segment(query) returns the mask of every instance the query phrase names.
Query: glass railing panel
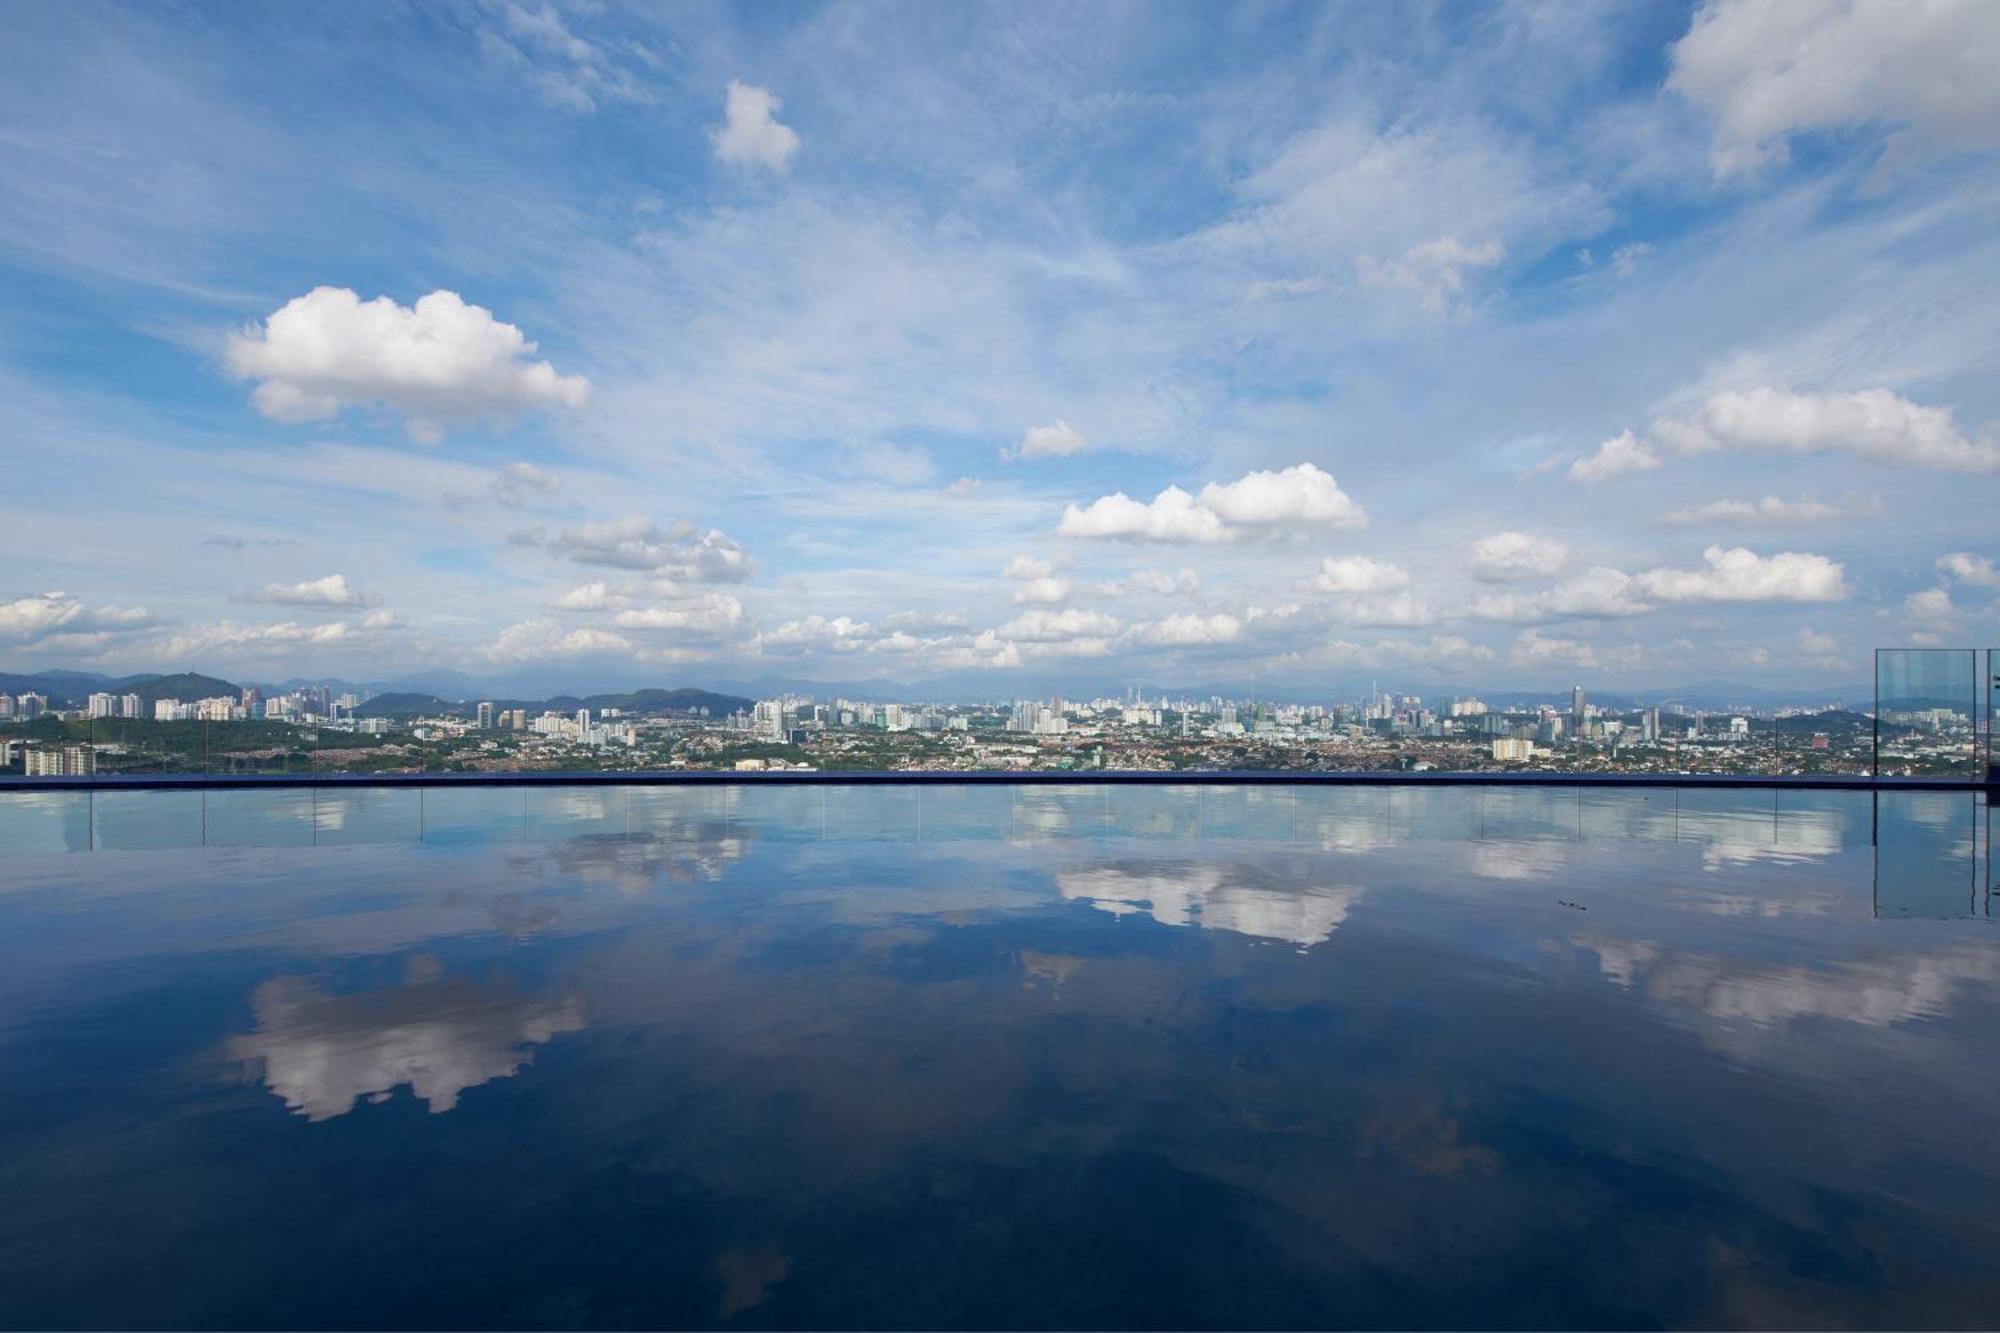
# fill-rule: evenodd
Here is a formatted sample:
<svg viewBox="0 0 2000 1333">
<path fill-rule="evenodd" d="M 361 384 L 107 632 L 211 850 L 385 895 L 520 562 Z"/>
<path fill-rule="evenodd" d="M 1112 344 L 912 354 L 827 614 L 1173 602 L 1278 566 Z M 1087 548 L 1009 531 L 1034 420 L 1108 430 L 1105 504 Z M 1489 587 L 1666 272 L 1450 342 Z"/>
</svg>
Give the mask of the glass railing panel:
<svg viewBox="0 0 2000 1333">
<path fill-rule="evenodd" d="M 1981 706 L 1977 654 L 1971 649 L 1881 649 L 1876 654 L 1875 772 L 1881 776 L 1974 777 L 1978 768 L 1977 720 Z"/>
</svg>

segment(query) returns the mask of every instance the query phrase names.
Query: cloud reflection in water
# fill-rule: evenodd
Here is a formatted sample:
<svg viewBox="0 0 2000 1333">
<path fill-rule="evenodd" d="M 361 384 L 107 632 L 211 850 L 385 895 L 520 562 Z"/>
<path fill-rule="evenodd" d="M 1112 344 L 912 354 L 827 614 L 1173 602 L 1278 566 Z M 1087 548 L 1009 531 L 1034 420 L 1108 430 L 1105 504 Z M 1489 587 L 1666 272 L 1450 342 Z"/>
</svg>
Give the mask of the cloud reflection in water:
<svg viewBox="0 0 2000 1333">
<path fill-rule="evenodd" d="M 515 1073 L 533 1058 L 532 1048 L 585 1027 L 584 1005 L 580 994 L 541 1000 L 499 985 L 446 976 L 432 958 L 420 957 L 412 960 L 404 984 L 382 990 L 330 995 L 303 977 L 279 977 L 260 985 L 252 997 L 258 1028 L 229 1040 L 231 1057 L 260 1064 L 264 1084 L 292 1110 L 318 1122 L 346 1114 L 362 1099 L 381 1100 L 399 1085 L 408 1085 L 433 1115 L 451 1111 L 465 1090 Z"/>
</svg>

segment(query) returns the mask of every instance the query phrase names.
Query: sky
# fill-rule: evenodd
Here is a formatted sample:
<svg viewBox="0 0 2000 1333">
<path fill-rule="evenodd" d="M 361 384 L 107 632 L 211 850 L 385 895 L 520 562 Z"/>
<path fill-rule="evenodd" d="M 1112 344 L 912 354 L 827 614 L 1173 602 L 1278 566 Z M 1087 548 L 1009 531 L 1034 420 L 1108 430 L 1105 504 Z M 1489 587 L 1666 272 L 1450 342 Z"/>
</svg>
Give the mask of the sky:
<svg viewBox="0 0 2000 1333">
<path fill-rule="evenodd" d="M 1361 678 L 1414 689 L 1866 681 L 1876 646 L 2000 644 L 2000 7 L 1985 0 L 1777 3 L 632 5 L 610 0 L 318 5 L 22 3 L 0 7 L 0 459 L 0 667 L 383 679 L 427 669 L 665 685 L 780 678 L 1122 687 L 1135 683 L 1297 691 Z"/>
</svg>

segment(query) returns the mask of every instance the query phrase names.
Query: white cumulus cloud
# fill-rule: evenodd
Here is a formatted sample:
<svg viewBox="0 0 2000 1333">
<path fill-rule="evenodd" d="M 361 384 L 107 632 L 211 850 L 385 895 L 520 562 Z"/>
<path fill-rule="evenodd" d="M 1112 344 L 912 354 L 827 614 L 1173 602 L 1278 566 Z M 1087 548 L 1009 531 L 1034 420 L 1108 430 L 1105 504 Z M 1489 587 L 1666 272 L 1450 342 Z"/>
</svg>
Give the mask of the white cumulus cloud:
<svg viewBox="0 0 2000 1333">
<path fill-rule="evenodd" d="M 1067 505 L 1058 526 L 1058 535 L 1069 537 L 1187 543 L 1216 543 L 1230 540 L 1233 534 L 1214 511 L 1198 503 L 1185 491 L 1170 485 L 1149 502 L 1136 501 L 1121 491 L 1098 499 L 1086 507 Z"/>
<path fill-rule="evenodd" d="M 1024 460 L 1045 457 L 1066 456 L 1082 451 L 1087 445 L 1086 437 L 1059 418 L 1054 424 L 1033 427 L 1025 432 L 1018 446 L 1010 450 L 1003 450 L 1003 457 L 1013 460 Z"/>
<path fill-rule="evenodd" d="M 1966 552 L 1954 552 L 1939 558 L 1935 564 L 1940 574 L 1959 583 L 1986 588 L 2000 588 L 2000 570 L 1990 558 Z"/>
<path fill-rule="evenodd" d="M 1046 560 L 1019 554 L 1003 569 L 1003 577 L 1016 581 L 1018 585 L 1009 600 L 1017 604 L 1058 604 L 1068 600 L 1071 592 L 1071 581 L 1055 574 L 1053 565 Z"/>
<path fill-rule="evenodd" d="M 1274 471 L 1253 471 L 1231 483 L 1208 483 L 1196 497 L 1171 484 L 1149 502 L 1136 501 L 1120 491 L 1085 506 L 1067 505 L 1058 526 L 1058 536 L 1185 543 L 1221 543 L 1248 536 L 1306 527 L 1361 528 L 1368 522 L 1364 509 L 1343 491 L 1332 476 L 1311 463 L 1304 463 Z"/>
<path fill-rule="evenodd" d="M 575 563 L 619 569 L 648 571 L 665 578 L 707 583 L 743 582 L 755 573 L 755 563 L 741 545 L 716 528 L 700 532 L 686 522 L 664 526 L 637 513 L 615 519 L 588 522 L 564 529 L 548 546 L 551 551 Z"/>
<path fill-rule="evenodd" d="M 1811 553 L 1781 552 L 1765 557 L 1741 547 L 1727 548 L 1713 544 L 1703 551 L 1704 567 L 1696 570 L 1655 569 L 1637 575 L 1632 583 L 1643 598 L 1670 603 L 1774 602 L 1833 602 L 1848 595 L 1842 565 L 1826 557 Z"/>
<path fill-rule="evenodd" d="M 335 573 L 316 579 L 291 584 L 271 583 L 254 593 L 248 594 L 239 600 L 275 605 L 339 608 L 373 606 L 380 598 L 351 587 L 343 574 Z"/>
<path fill-rule="evenodd" d="M 1877 496 L 1860 496 L 1836 503 L 1808 499 L 1790 500 L 1768 495 L 1757 500 L 1725 499 L 1672 511 L 1663 520 L 1673 526 L 1783 527 L 1837 521 L 1874 516 L 1882 511 L 1882 503 Z"/>
<path fill-rule="evenodd" d="M 1518 531 L 1503 531 L 1475 541 L 1471 547 L 1471 569 L 1476 578 L 1489 582 L 1505 582 L 1537 577 L 1549 577 L 1560 571 L 1570 558 L 1570 548 L 1559 540 Z"/>
<path fill-rule="evenodd" d="M 351 289 L 322 286 L 285 304 L 260 326 L 231 336 L 225 360 L 232 375 L 257 381 L 252 400 L 266 417 L 293 422 L 327 418 L 347 407 L 382 403 L 403 416 L 411 436 L 428 442 L 438 439 L 446 426 L 469 419 L 543 407 L 581 408 L 590 387 L 584 377 L 559 375 L 549 362 L 530 359 L 538 347 L 518 329 L 448 290 L 433 291 L 407 308 L 384 296 L 365 302 Z"/>
<path fill-rule="evenodd" d="M 1628 430 L 1601 443 L 1595 452 L 1574 461 L 1567 472 L 1573 481 L 1589 483 L 1599 482 L 1630 472 L 1657 469 L 1662 461 L 1655 450 Z"/>
<path fill-rule="evenodd" d="M 1915 593 L 1906 598 L 1905 605 L 1910 614 L 1918 619 L 1928 621 L 1942 621 L 1951 619 L 1956 611 L 1948 590 L 1942 586 Z"/>
<path fill-rule="evenodd" d="M 1894 128 L 1890 151 L 1907 159 L 1947 150 L 1982 150 L 2000 146 L 2000 7 L 1987 0 L 1923 0 L 1919 3 L 1890 3 L 1880 0 L 1715 0 L 1699 10 L 1689 31 L 1673 48 L 1669 86 L 1709 112 L 1715 121 L 1711 163 L 1717 176 L 1745 175 L 1786 157 L 1788 139 L 1795 133 L 1873 124 Z"/>
<path fill-rule="evenodd" d="M 1050 643 L 1081 638 L 1098 638 L 1116 635 L 1123 628 L 1117 619 L 1103 613 L 1074 608 L 1051 610 L 1038 608 L 1025 611 L 1014 619 L 998 627 L 997 633 L 1004 639 L 1027 643 Z"/>
<path fill-rule="evenodd" d="M 0 639 L 28 646 L 54 639 L 68 642 L 67 636 L 131 631 L 154 623 L 151 615 L 144 608 L 88 607 L 79 598 L 62 591 L 50 591 L 43 594 L 23 597 L 0 604 Z"/>
<path fill-rule="evenodd" d="M 1600 665 L 1595 651 L 1590 644 L 1577 640 L 1545 636 L 1531 627 L 1519 634 L 1509 649 L 1509 660 L 1516 665 L 1529 668 L 1559 666 L 1593 669 Z"/>
<path fill-rule="evenodd" d="M 1520 623 L 1565 618 L 1595 619 L 1639 615 L 1653 608 L 1636 595 L 1632 576 L 1610 567 L 1596 567 L 1549 588 L 1533 593 L 1487 594 L 1475 600 L 1471 612 L 1476 618 Z"/>
<path fill-rule="evenodd" d="M 1130 637 L 1141 643 L 1164 646 L 1199 646 L 1234 642 L 1241 637 L 1243 626 L 1237 617 L 1224 613 L 1208 615 L 1185 613 L 1172 615 L 1157 621 L 1134 626 Z"/>
<path fill-rule="evenodd" d="M 660 605 L 631 608 L 618 612 L 611 620 L 618 629 L 655 630 L 672 630 L 707 635 L 723 633 L 741 624 L 744 618 L 743 606 L 737 598 L 718 594 L 708 594 L 688 605 Z"/>
<path fill-rule="evenodd" d="M 1409 587 L 1410 575 L 1400 567 L 1365 556 L 1323 559 L 1320 570 L 1313 580 L 1313 586 L 1321 591 L 1337 594 L 1362 594 L 1394 591 Z"/>
<path fill-rule="evenodd" d="M 621 635 L 593 628 L 565 629 L 559 621 L 550 617 L 518 622 L 502 631 L 482 655 L 489 660 L 499 662 L 526 662 L 559 657 L 576 657 L 631 653 L 633 643 Z"/>
<path fill-rule="evenodd" d="M 1828 394 L 1798 393 L 1766 386 L 1714 394 L 1698 411 L 1682 419 L 1656 422 L 1651 433 L 1687 454 L 1729 450 L 1767 450 L 1794 453 L 1845 452 L 1870 461 L 1928 469 L 1976 473 L 2000 471 L 2000 441 L 1971 439 L 1959 428 L 1950 409 L 1920 405 L 1883 388 Z"/>
<path fill-rule="evenodd" d="M 1344 528 L 1366 527 L 1366 513 L 1338 485 L 1334 477 L 1309 462 L 1274 471 L 1253 471 L 1231 484 L 1209 483 L 1201 492 L 1197 502 L 1230 524 L 1246 527 L 1272 527 L 1296 525 L 1319 525 Z"/>
<path fill-rule="evenodd" d="M 1522 623 L 1559 619 L 1602 619 L 1646 614 L 1668 604 L 1787 602 L 1817 603 L 1844 600 L 1848 592 L 1842 565 L 1826 557 L 1812 553 L 1782 552 L 1763 557 L 1745 548 L 1711 545 L 1703 551 L 1703 566 L 1695 569 L 1657 568 L 1634 574 L 1600 566 L 1546 589 L 1528 594 L 1489 594 L 1476 599 L 1470 610 L 1474 618 Z"/>
<path fill-rule="evenodd" d="M 725 123 L 712 132 L 711 138 L 717 159 L 734 164 L 758 166 L 781 172 L 787 169 L 791 158 L 799 146 L 799 138 L 793 130 L 775 118 L 783 103 L 769 90 L 732 79 L 727 86 L 725 102 Z"/>
</svg>

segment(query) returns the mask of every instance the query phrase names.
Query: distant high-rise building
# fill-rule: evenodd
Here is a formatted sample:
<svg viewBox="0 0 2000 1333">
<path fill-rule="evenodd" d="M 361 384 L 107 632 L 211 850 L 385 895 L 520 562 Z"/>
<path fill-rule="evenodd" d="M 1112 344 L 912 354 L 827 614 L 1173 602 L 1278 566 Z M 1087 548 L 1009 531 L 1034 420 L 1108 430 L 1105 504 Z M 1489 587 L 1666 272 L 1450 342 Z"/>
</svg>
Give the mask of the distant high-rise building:
<svg viewBox="0 0 2000 1333">
<path fill-rule="evenodd" d="M 0 693 L 0 718 L 12 718 L 15 714 L 16 706 L 14 697 L 10 694 Z"/>
<path fill-rule="evenodd" d="M 120 697 L 119 716 L 126 718 L 139 718 L 143 716 L 144 706 L 141 697 L 136 693 L 128 692 Z"/>
<path fill-rule="evenodd" d="M 484 730 L 494 729 L 495 707 L 491 701 L 482 701 L 477 704 L 476 714 L 478 728 Z"/>
<path fill-rule="evenodd" d="M 31 690 L 18 696 L 16 713 L 22 720 L 29 720 L 42 716 L 47 710 L 47 698 Z"/>
<path fill-rule="evenodd" d="M 91 719 L 110 718 L 119 716 L 119 698 L 105 691 L 88 695 L 87 706 L 87 716 Z"/>
<path fill-rule="evenodd" d="M 247 716 L 257 716 L 261 713 L 264 700 L 261 690 L 254 686 L 244 688 L 241 692 L 240 702 Z"/>
<path fill-rule="evenodd" d="M 1584 688 L 1580 684 L 1573 687 L 1570 720 L 1572 731 L 1579 733 L 1583 732 L 1586 715 L 1586 696 Z"/>
<path fill-rule="evenodd" d="M 95 767 L 95 751 L 88 746 L 76 745 L 60 747 L 33 747 L 26 750 L 24 756 L 24 775 L 29 776 L 79 776 L 93 774 Z"/>
</svg>

